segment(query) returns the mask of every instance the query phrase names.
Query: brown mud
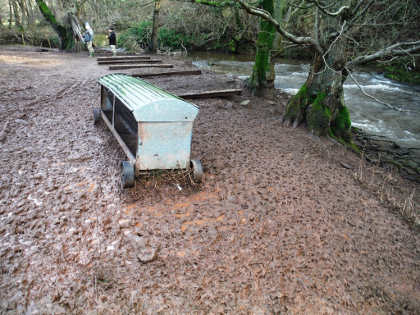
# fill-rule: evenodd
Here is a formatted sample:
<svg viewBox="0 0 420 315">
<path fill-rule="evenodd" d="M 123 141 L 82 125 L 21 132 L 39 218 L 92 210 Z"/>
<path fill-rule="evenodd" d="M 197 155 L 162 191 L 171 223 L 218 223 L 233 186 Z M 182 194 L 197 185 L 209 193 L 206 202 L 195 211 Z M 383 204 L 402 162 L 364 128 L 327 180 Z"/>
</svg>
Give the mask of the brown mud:
<svg viewBox="0 0 420 315">
<path fill-rule="evenodd" d="M 125 191 L 120 188 L 120 163 L 124 158 L 122 151 L 103 123 L 93 126 L 92 108 L 99 105 L 99 90 L 96 80 L 109 71 L 84 55 L 12 51 L 1 48 L 0 55 L 0 314 L 131 314 L 136 313 L 327 314 L 420 314 L 420 234 L 414 225 L 404 218 L 404 212 L 418 213 L 419 185 L 372 166 L 366 165 L 356 156 L 335 143 L 310 136 L 304 128 L 290 129 L 282 127 L 278 112 L 286 102 L 288 95 L 279 95 L 273 100 L 252 97 L 245 95 L 228 100 L 218 99 L 196 100 L 201 109 L 193 131 L 192 156 L 201 159 L 205 172 L 204 181 L 200 186 L 190 184 L 182 173 L 151 174 L 138 180 L 134 188 Z M 237 79 L 211 73 L 198 76 L 153 79 L 148 81 L 173 92 L 238 87 Z M 164 57 L 179 69 L 189 69 L 191 65 Z M 239 105 L 245 100 L 251 100 L 247 106 Z"/>
</svg>

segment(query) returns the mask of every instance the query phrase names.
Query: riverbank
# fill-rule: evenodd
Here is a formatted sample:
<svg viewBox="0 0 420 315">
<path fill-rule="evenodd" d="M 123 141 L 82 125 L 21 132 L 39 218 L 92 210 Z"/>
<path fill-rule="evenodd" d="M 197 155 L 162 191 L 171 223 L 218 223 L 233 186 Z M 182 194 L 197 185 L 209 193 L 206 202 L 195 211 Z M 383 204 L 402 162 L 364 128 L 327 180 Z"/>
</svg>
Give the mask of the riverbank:
<svg viewBox="0 0 420 315">
<path fill-rule="evenodd" d="M 364 158 L 369 162 L 376 164 L 389 170 L 395 169 L 399 172 L 401 176 L 410 180 L 420 183 L 420 148 L 401 147 L 401 146 L 385 137 L 376 135 L 369 134 L 358 128 L 353 127 L 352 132 L 354 141 L 358 146 L 360 148 Z"/>
<path fill-rule="evenodd" d="M 281 313 L 420 313 L 420 291 L 418 285 L 420 277 L 419 254 L 420 234 L 403 216 L 406 211 L 418 211 L 419 185 L 363 161 L 343 147 L 325 139 L 314 138 L 303 128 L 284 128 L 278 117 L 289 96 L 280 92 L 269 100 L 244 94 L 230 99 L 204 99 L 194 102 L 201 108 L 193 129 L 192 156 L 201 159 L 204 167 L 204 182 L 199 186 L 180 180 L 175 176 L 150 176 L 139 179 L 133 189 L 120 189 L 120 163 L 124 156 L 118 144 L 103 124 L 95 127 L 92 120 L 92 109 L 99 101 L 98 77 L 110 72 L 85 55 L 10 51 L 0 48 L 0 118 L 2 122 L 0 161 L 3 172 L 0 176 L 0 310 L 4 313 L 133 313 Z M 234 77 L 206 71 L 200 76 L 155 78 L 149 81 L 174 93 L 186 91 L 235 87 L 242 83 Z M 192 69 L 191 63 L 162 56 L 154 56 L 174 65 L 176 69 Z M 142 255 L 156 252 L 156 259 L 143 264 Z"/>
</svg>

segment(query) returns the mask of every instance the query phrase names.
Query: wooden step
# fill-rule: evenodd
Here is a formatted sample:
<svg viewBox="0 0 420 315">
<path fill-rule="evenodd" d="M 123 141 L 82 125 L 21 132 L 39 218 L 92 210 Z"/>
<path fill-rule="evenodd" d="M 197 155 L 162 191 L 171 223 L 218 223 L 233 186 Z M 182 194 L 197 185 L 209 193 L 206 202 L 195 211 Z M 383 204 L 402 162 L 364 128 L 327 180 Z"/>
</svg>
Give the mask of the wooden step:
<svg viewBox="0 0 420 315">
<path fill-rule="evenodd" d="M 146 59 L 142 60 L 140 59 L 136 59 L 134 60 L 119 60 L 113 61 L 115 60 L 109 61 L 98 61 L 98 65 L 103 65 L 122 64 L 137 64 L 141 62 L 142 63 L 159 63 L 163 61 L 160 59 Z"/>
<path fill-rule="evenodd" d="M 139 60 L 152 59 L 150 58 L 152 57 L 148 56 L 132 55 L 129 55 L 125 56 L 120 56 L 102 57 L 98 57 L 97 59 L 98 63 L 100 61 L 110 61 L 129 60 Z"/>
<path fill-rule="evenodd" d="M 111 66 L 110 65 L 109 70 L 125 70 L 129 69 L 146 68 L 173 68 L 173 65 L 171 64 L 137 64 L 135 65 L 121 65 Z"/>
<path fill-rule="evenodd" d="M 190 92 L 182 94 L 177 94 L 178 97 L 189 99 L 205 98 L 226 97 L 232 96 L 235 95 L 239 95 L 242 93 L 242 89 L 227 89 L 223 90 L 216 90 L 208 91 L 194 92 Z"/>
<path fill-rule="evenodd" d="M 184 70 L 182 71 L 173 71 L 167 72 L 147 73 L 143 73 L 131 74 L 131 76 L 136 77 L 144 78 L 151 77 L 164 76 L 189 75 L 199 75 L 202 73 L 201 70 Z"/>
</svg>

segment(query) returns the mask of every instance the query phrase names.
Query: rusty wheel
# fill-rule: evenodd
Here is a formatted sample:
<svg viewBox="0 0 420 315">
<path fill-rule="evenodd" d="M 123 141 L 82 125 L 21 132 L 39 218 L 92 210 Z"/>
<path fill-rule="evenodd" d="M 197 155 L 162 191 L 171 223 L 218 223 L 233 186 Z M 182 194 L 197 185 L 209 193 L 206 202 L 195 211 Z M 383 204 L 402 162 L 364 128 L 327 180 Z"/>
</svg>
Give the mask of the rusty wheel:
<svg viewBox="0 0 420 315">
<path fill-rule="evenodd" d="M 132 187 L 134 186 L 135 176 L 134 167 L 131 163 L 127 161 L 123 161 L 122 164 L 122 176 L 121 180 L 122 188 L 127 188 Z"/>
<path fill-rule="evenodd" d="M 203 171 L 201 163 L 199 160 L 194 160 L 194 159 L 190 161 L 191 166 L 193 173 L 193 177 L 196 182 L 201 182 L 202 180 L 203 175 Z"/>
</svg>

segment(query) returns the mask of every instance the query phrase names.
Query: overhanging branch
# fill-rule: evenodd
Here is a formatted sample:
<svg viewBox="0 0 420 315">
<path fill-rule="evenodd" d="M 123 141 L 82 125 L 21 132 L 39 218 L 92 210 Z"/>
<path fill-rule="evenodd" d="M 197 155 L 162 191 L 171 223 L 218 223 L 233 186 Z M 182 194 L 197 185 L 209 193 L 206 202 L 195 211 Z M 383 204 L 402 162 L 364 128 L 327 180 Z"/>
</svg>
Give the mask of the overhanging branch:
<svg viewBox="0 0 420 315">
<path fill-rule="evenodd" d="M 361 8 L 362 4 L 365 1 L 361 0 L 356 6 L 353 11 L 351 20 L 349 21 L 348 26 L 351 27 L 355 22 L 366 14 L 368 10 L 373 4 L 375 1 L 376 0 L 371 0 L 366 4 L 364 8 Z"/>
<path fill-rule="evenodd" d="M 390 58 L 394 57 L 407 55 L 418 52 L 420 51 L 420 41 L 416 41 L 412 42 L 402 42 L 394 44 L 376 52 L 372 54 L 368 55 L 360 56 L 347 63 L 347 66 L 351 66 L 364 64 L 385 58 Z"/>
<path fill-rule="evenodd" d="M 189 2 L 204 5 L 221 8 L 225 7 L 229 7 L 236 6 L 236 2 L 235 4 L 232 0 L 189 0 L 185 1 L 179 1 L 182 2 Z M 176 0 L 178 1 L 180 0 Z"/>
<path fill-rule="evenodd" d="M 322 54 L 323 50 L 319 43 L 311 37 L 303 37 L 294 35 L 290 33 L 284 29 L 282 27 L 278 21 L 274 19 L 270 13 L 262 9 L 251 6 L 243 0 L 233 0 L 237 3 L 245 10 L 250 14 L 257 16 L 273 24 L 277 31 L 286 38 L 292 42 L 299 45 L 308 44 L 313 46 L 318 52 Z"/>
<path fill-rule="evenodd" d="M 332 16 L 338 16 L 342 14 L 347 10 L 351 9 L 350 8 L 349 6 L 343 6 L 340 8 L 335 12 L 331 12 L 327 11 L 328 6 L 322 6 L 319 2 L 318 0 L 306 0 L 307 2 L 315 4 L 320 10 L 322 12 L 327 15 Z"/>
<path fill-rule="evenodd" d="M 411 112 L 408 110 L 402 109 L 394 106 L 390 104 L 380 100 L 377 98 L 367 93 L 360 84 L 354 77 L 349 69 L 345 69 L 348 71 L 350 77 L 354 82 L 363 94 L 367 97 L 368 97 L 381 104 L 384 105 L 390 109 L 397 111 L 404 112 Z"/>
</svg>

